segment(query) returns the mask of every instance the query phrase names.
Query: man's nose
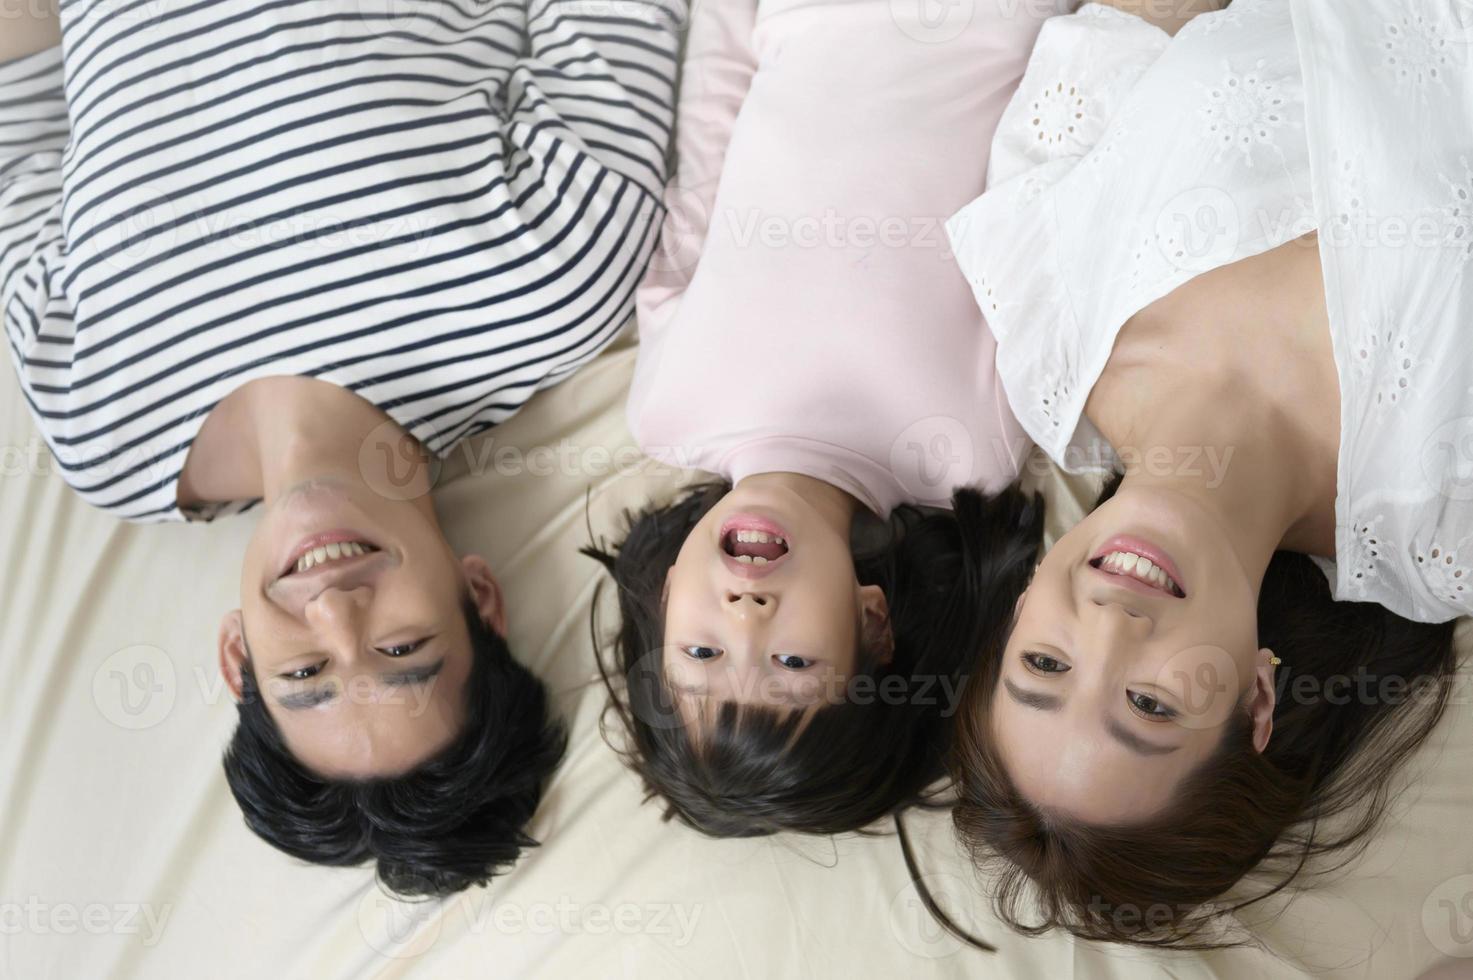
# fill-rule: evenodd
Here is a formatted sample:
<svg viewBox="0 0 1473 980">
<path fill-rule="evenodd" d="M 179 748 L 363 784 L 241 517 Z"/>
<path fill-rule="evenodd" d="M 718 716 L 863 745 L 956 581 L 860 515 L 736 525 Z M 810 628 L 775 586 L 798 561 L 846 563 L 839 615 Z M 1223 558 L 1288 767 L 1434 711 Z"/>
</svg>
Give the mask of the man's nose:
<svg viewBox="0 0 1473 980">
<path fill-rule="evenodd" d="M 372 597 L 367 586 L 353 589 L 328 588 L 307 603 L 305 613 L 308 623 L 329 647 L 345 658 L 351 658 L 359 648 L 360 621 Z"/>
</svg>

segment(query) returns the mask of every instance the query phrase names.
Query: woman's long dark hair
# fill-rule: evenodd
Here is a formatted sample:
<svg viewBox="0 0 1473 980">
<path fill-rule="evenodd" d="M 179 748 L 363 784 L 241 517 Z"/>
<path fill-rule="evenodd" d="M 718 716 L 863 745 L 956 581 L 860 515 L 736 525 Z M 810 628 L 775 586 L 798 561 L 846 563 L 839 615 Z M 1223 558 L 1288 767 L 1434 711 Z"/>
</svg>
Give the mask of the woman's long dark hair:
<svg viewBox="0 0 1473 980">
<path fill-rule="evenodd" d="M 600 649 L 598 664 L 623 736 L 610 742 L 642 780 L 648 797 L 662 799 L 665 819 L 676 818 L 709 836 L 755 836 L 786 830 L 826 834 L 862 830 L 908 806 L 927 802 L 929 787 L 944 775 L 944 754 L 963 676 L 979 649 L 997 644 L 1031 571 L 1041 533 L 1043 504 L 1013 488 L 990 498 L 968 489 L 956 492 L 952 512 L 900 507 L 890 518 L 882 544 L 856 551 L 855 570 L 860 584 L 881 586 L 887 596 L 895 645 L 892 661 L 869 669 L 871 697 L 850 696 L 807 715 L 748 704 L 724 703 L 704 720 L 704 731 L 695 739 L 680 717 L 662 668 L 664 580 L 690 530 L 731 488 L 716 482 L 694 488 L 672 504 L 628 515 L 626 539 L 613 550 L 590 546 L 583 552 L 601 562 L 615 580 L 621 621 L 611 656 Z"/>
<path fill-rule="evenodd" d="M 993 900 L 999 917 L 1017 931 L 1033 936 L 1059 927 L 1081 938 L 1150 946 L 1209 948 L 1239 944 L 1227 917 L 1285 889 L 1299 877 L 1336 870 L 1363 851 L 1392 800 L 1393 777 L 1441 719 L 1457 664 L 1453 625 L 1409 622 L 1377 604 L 1333 601 L 1324 573 L 1304 554 L 1278 551 L 1266 571 L 1258 603 L 1258 641 L 1281 657 L 1273 735 L 1263 754 L 1254 750 L 1247 714 L 1230 724 L 1215 755 L 1182 783 L 1171 807 L 1145 825 L 1097 826 L 1033 805 L 1016 789 L 998 755 L 991 732 L 990 704 L 999 678 L 1006 635 L 995 632 L 963 701 L 949 762 L 959 798 L 953 812 L 955 830 L 979 865 L 999 867 Z M 1119 476 L 1105 488 L 1101 503 L 1119 488 Z M 942 915 L 941 919 L 957 936 L 974 941 Z"/>
</svg>

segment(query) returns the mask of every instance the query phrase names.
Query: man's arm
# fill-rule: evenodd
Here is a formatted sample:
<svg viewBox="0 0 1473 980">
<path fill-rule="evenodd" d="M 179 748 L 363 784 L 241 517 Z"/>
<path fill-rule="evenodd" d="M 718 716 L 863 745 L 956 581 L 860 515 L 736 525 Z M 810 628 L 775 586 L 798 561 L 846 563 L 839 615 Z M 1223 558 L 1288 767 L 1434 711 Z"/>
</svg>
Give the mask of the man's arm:
<svg viewBox="0 0 1473 980">
<path fill-rule="evenodd" d="M 58 45 L 61 40 L 59 18 L 55 0 L 0 0 L 0 63 L 18 59 Z"/>
<path fill-rule="evenodd" d="M 1228 0 L 1088 0 L 1103 6 L 1108 6 L 1140 17 L 1173 36 L 1187 23 L 1197 15 L 1222 9 L 1228 5 Z"/>
</svg>

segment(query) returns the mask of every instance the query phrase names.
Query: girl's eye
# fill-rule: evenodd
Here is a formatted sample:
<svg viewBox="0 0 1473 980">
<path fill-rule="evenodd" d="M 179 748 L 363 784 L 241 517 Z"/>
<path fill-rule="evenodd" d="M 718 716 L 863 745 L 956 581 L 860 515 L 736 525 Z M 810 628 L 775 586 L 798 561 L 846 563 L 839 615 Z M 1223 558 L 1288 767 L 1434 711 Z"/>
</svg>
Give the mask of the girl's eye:
<svg viewBox="0 0 1473 980">
<path fill-rule="evenodd" d="M 717 648 L 706 646 L 691 646 L 683 648 L 683 652 L 689 657 L 696 660 L 706 660 L 713 659 L 721 655 L 721 650 Z"/>
<path fill-rule="evenodd" d="M 315 676 L 321 671 L 321 664 L 308 665 L 286 673 L 279 675 L 284 678 L 296 681 L 306 680 Z"/>
<path fill-rule="evenodd" d="M 805 669 L 813 665 L 813 661 L 794 655 L 773 655 L 774 662 L 785 669 L 794 670 L 798 670 Z"/>
<path fill-rule="evenodd" d="M 1069 665 L 1055 658 L 1043 653 L 1029 651 L 1024 653 L 1021 658 L 1029 669 L 1036 673 L 1043 674 L 1061 674 L 1072 669 Z"/>
<path fill-rule="evenodd" d="M 1170 719 L 1176 716 L 1176 711 L 1163 705 L 1156 699 L 1148 695 L 1128 691 L 1128 699 L 1133 709 L 1139 714 L 1149 720 L 1157 721 Z"/>
<path fill-rule="evenodd" d="M 390 657 L 402 657 L 410 655 L 424 646 L 428 638 L 408 643 L 384 648 L 379 648 L 379 652 Z"/>
</svg>

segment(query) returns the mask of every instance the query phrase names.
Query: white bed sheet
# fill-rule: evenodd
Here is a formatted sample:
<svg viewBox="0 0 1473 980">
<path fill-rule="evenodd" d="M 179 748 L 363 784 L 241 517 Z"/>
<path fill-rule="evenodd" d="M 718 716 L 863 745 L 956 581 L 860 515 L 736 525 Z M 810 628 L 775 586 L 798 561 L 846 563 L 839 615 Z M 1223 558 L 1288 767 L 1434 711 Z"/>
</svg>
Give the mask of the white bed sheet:
<svg viewBox="0 0 1473 980">
<path fill-rule="evenodd" d="M 503 878 L 442 903 L 403 905 L 380 895 L 369 869 L 322 869 L 281 856 L 245 830 L 218 761 L 236 714 L 215 670 L 214 632 L 221 611 L 236 605 L 238 558 L 255 518 L 251 514 L 205 526 L 127 527 L 83 506 L 52 472 L 8 368 L 0 378 L 0 978 L 200 977 L 347 978 L 376 977 L 893 977 L 1105 978 L 1414 977 L 1447 952 L 1473 954 L 1473 686 L 1465 675 L 1449 717 L 1407 776 L 1408 791 L 1368 856 L 1335 881 L 1307 893 L 1259 926 L 1266 948 L 1199 954 L 1143 953 L 1089 946 L 1060 935 L 1029 940 L 1009 934 L 988 915 L 979 882 L 953 843 L 945 813 L 910 818 L 933 886 L 1002 949 L 993 957 L 958 947 L 920 910 L 893 836 L 712 841 L 660 818 L 598 732 L 605 695 L 595 680 L 588 619 L 599 570 L 575 551 L 587 538 L 585 504 L 596 533 L 609 533 L 619 510 L 678 487 L 682 474 L 627 470 L 636 457 L 621 409 L 635 352 L 626 340 L 449 464 L 436 499 L 456 548 L 483 553 L 505 583 L 513 649 L 548 681 L 571 728 L 570 750 L 530 830 L 544 843 Z M 1076 516 L 1088 488 L 1050 476 L 1041 482 L 1054 503 L 1053 530 Z"/>
</svg>

